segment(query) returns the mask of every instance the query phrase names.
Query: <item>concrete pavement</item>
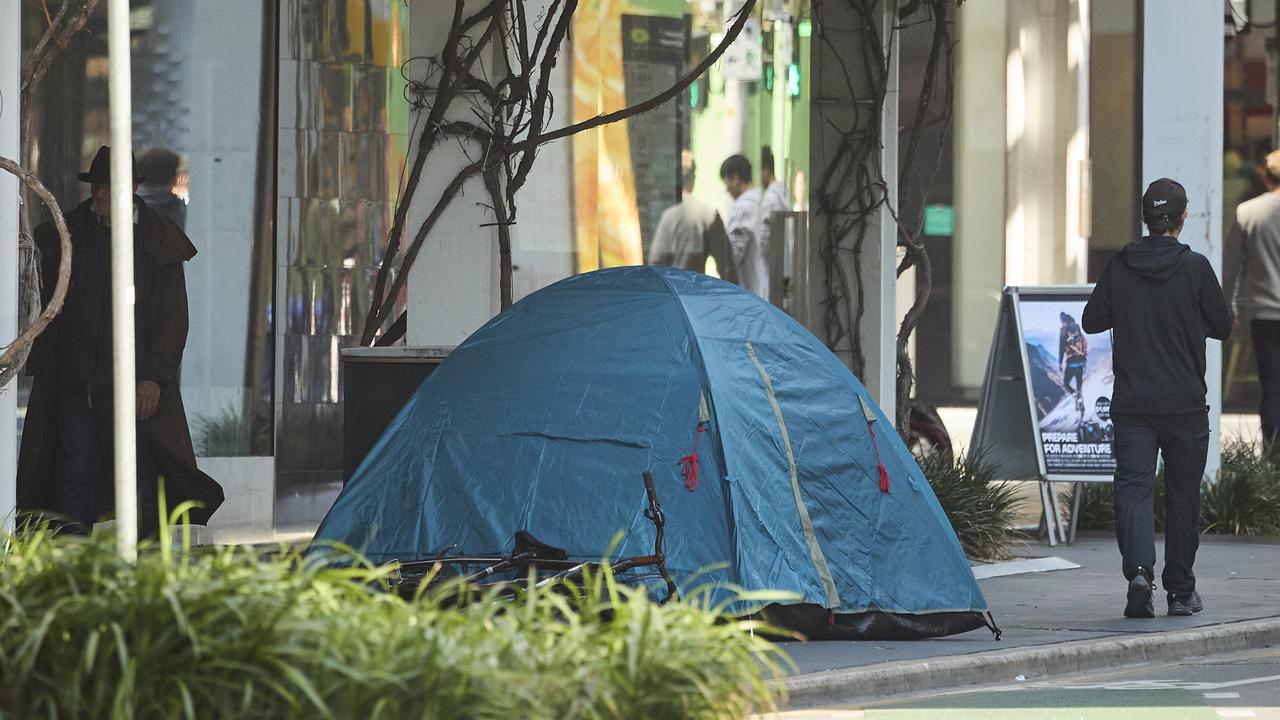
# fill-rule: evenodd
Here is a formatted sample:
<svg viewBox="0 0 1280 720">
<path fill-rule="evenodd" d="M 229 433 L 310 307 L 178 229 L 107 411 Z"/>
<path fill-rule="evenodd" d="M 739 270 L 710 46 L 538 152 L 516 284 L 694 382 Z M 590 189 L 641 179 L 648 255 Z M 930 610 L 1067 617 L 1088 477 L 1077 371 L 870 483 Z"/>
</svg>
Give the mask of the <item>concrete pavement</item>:
<svg viewBox="0 0 1280 720">
<path fill-rule="evenodd" d="M 793 707 L 969 684 L 999 682 L 1021 674 L 1028 678 L 1280 644 L 1280 540 L 1205 536 L 1196 563 L 1199 589 L 1206 602 L 1205 612 L 1186 618 L 1166 617 L 1163 590 L 1156 590 L 1156 619 L 1136 620 L 1123 618 L 1125 583 L 1120 573 L 1118 551 L 1109 535 L 1083 535 L 1075 546 L 1028 544 L 1017 553 L 1025 557 L 1060 557 L 1082 566 L 1074 569 L 996 577 L 979 581 L 1004 638 L 998 644 L 985 629 L 936 640 L 892 642 L 875 641 L 784 643 L 799 672 L 785 681 Z"/>
</svg>

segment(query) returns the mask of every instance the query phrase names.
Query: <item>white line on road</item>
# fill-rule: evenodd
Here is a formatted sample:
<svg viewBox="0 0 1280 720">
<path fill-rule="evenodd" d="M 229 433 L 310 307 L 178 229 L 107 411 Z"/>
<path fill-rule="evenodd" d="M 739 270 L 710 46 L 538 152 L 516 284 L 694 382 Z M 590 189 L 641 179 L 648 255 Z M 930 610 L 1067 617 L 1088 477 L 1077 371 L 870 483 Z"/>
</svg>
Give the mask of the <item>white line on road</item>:
<svg viewBox="0 0 1280 720">
<path fill-rule="evenodd" d="M 1269 676 L 1214 683 L 1173 680 L 1144 680 L 1078 684 L 1072 683 L 1042 682 L 1035 683 L 1032 687 L 1050 687 L 1060 689 L 1140 690 L 1179 689 L 1197 691 L 1209 691 L 1280 680 L 1280 675 Z"/>
<path fill-rule="evenodd" d="M 1238 699 L 1241 695 L 1237 692 L 1205 692 L 1203 696 L 1207 699 Z"/>
<path fill-rule="evenodd" d="M 1252 718 L 1256 717 L 1256 713 L 1251 710 L 1243 710 L 1233 709 L 1227 710 L 1226 709 L 1217 711 L 1218 716 L 1222 718 Z"/>
</svg>

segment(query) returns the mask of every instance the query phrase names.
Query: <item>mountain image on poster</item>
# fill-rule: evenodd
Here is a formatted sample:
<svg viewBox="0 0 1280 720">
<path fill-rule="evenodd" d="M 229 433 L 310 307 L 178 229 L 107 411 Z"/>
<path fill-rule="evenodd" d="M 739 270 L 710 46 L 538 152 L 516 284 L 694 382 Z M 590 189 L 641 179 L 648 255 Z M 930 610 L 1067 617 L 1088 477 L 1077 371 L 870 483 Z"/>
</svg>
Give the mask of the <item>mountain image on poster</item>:
<svg viewBox="0 0 1280 720">
<path fill-rule="evenodd" d="M 1111 473 L 1115 468 L 1113 450 L 1114 428 L 1109 408 L 1113 384 L 1111 339 L 1109 333 L 1087 335 L 1078 325 L 1086 299 L 1079 296 L 1022 296 L 1019 306 L 1034 408 L 1047 471 L 1051 473 Z"/>
</svg>

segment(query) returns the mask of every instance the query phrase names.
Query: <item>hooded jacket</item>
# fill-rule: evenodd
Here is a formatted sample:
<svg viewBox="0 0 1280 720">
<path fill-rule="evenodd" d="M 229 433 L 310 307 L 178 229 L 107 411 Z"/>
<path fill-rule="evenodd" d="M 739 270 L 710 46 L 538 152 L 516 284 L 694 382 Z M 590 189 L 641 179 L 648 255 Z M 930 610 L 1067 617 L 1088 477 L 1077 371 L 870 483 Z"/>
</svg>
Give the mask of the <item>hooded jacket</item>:
<svg viewBox="0 0 1280 720">
<path fill-rule="evenodd" d="M 1221 287 L 1207 258 L 1171 237 L 1145 237 L 1126 245 L 1105 267 L 1082 314 L 1082 325 L 1087 333 L 1113 330 L 1113 367 L 1115 378 L 1112 412 L 1124 414 L 1163 415 L 1204 411 L 1206 407 L 1206 338 L 1228 340 L 1231 330 L 1231 320 Z"/>
</svg>

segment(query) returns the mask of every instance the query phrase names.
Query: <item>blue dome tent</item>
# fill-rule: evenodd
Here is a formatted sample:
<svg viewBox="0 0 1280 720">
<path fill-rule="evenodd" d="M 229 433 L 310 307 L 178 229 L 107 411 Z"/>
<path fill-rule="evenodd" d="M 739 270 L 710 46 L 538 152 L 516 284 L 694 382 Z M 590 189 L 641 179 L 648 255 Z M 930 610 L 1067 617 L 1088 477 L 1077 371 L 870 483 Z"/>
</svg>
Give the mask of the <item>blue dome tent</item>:
<svg viewBox="0 0 1280 720">
<path fill-rule="evenodd" d="M 582 560 L 599 559 L 621 532 L 616 557 L 650 553 L 656 529 L 648 517 L 641 471 L 650 470 L 666 519 L 666 565 L 680 589 L 709 583 L 751 589 L 791 591 L 801 599 L 773 616 L 814 636 L 906 638 L 951 634 L 985 626 L 986 603 L 952 529 L 914 459 L 860 382 L 819 340 L 780 310 L 733 285 L 696 273 L 669 268 L 625 267 L 577 275 L 530 295 L 468 337 L 415 392 L 357 470 L 318 529 L 316 542 L 342 541 L 378 562 L 431 559 L 447 551 L 472 555 L 512 552 L 514 532 L 523 531 Z"/>
</svg>

